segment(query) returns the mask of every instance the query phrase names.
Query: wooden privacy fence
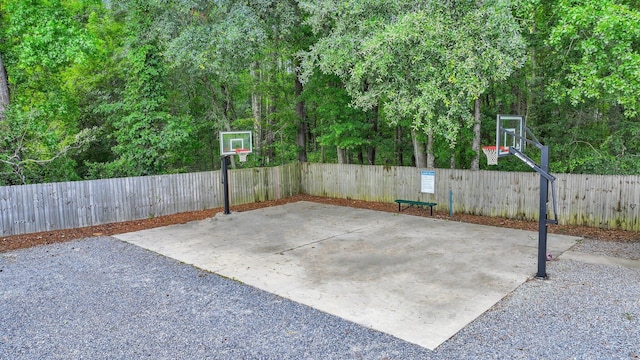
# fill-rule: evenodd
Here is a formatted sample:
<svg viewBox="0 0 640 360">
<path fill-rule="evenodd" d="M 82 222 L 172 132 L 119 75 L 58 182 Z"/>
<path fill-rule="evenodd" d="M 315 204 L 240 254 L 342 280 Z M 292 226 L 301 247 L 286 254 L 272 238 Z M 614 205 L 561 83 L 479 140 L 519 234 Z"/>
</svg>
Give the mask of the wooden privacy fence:
<svg viewBox="0 0 640 360">
<path fill-rule="evenodd" d="M 0 214 L 1 236 L 83 227 L 102 224 L 143 219 L 183 212 L 215 208 L 225 206 L 220 171 L 195 173 L 110 179 L 0 187 Z M 231 171 L 230 184 L 230 200 L 232 205 L 251 202 L 268 200 L 291 196 L 299 193 L 300 175 L 299 166 L 295 164 L 271 168 L 244 169 Z"/>
<path fill-rule="evenodd" d="M 418 200 L 438 203 L 437 210 L 449 211 L 451 193 L 453 212 L 533 220 L 537 220 L 539 205 L 539 175 L 531 173 L 434 169 L 435 175 L 434 193 L 421 193 L 421 169 L 406 167 L 302 163 L 276 167 L 232 170 L 229 177 L 231 205 L 278 199 L 304 193 L 312 195 L 392 203 L 396 199 Z M 3 236 L 80 227 L 147 218 L 183 212 L 222 207 L 223 197 L 220 171 L 196 173 L 0 187 L 0 223 Z M 560 224 L 583 225 L 616 229 L 640 231 L 640 176 L 604 176 L 559 174 L 556 186 Z"/>
<path fill-rule="evenodd" d="M 406 167 L 398 167 L 332 164 L 308 164 L 301 165 L 302 179 L 302 193 L 313 195 L 392 203 L 395 198 L 439 203 L 436 209 L 450 211 L 449 197 L 451 192 L 453 212 L 462 213 L 532 220 L 538 220 L 540 176 L 536 173 L 529 173 L 435 169 L 435 193 L 421 193 L 421 169 Z M 618 176 L 557 174 L 556 189 L 559 224 L 579 225 L 636 231 L 640 231 L 640 176 Z M 551 202 L 549 202 L 550 217 L 553 216 Z"/>
</svg>

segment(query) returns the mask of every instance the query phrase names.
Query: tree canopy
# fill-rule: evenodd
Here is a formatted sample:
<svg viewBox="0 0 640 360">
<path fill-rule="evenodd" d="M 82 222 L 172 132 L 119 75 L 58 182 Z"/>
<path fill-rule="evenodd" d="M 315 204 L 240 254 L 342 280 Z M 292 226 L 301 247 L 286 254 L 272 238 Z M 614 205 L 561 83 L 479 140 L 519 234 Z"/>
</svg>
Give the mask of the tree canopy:
<svg viewBox="0 0 640 360">
<path fill-rule="evenodd" d="M 505 79 L 524 62 L 525 46 L 507 1 L 471 2 L 452 6 L 446 2 L 382 1 L 336 1 L 308 5 L 316 31 L 321 32 L 329 28 L 328 34 L 315 43 L 307 56 L 307 68 L 310 73 L 316 68 L 340 76 L 353 99 L 352 105 L 366 110 L 381 103 L 389 123 L 396 124 L 409 118 L 413 127 L 421 130 L 434 129 L 454 147 L 461 128 L 473 123 L 473 115 L 468 105 L 487 91 L 491 82 Z"/>
<path fill-rule="evenodd" d="M 297 160 L 411 166 L 478 168 L 478 144 L 491 145 L 495 136 L 495 114 L 525 114 L 528 127 L 551 148 L 552 171 L 609 174 L 640 174 L 640 2 L 629 0 L 525 0 L 456 1 L 360 0 L 158 1 L 0 0 L 0 185 L 211 170 L 220 168 L 218 133 L 225 130 L 253 130 L 256 150 L 242 166 L 272 166 Z M 526 165 L 507 159 L 495 167 L 480 161 L 480 169 L 529 171 Z"/>
</svg>

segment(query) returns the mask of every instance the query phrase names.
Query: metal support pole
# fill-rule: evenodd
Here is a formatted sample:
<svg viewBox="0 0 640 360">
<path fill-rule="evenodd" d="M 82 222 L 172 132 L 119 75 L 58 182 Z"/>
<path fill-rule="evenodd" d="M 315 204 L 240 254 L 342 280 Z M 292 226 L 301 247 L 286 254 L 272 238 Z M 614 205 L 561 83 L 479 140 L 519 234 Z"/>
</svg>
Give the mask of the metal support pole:
<svg viewBox="0 0 640 360">
<path fill-rule="evenodd" d="M 549 180 L 542 175 L 541 172 L 540 179 L 539 229 L 538 260 L 538 267 L 537 278 L 547 278 L 546 270 L 547 252 L 547 227 L 548 223 L 547 218 L 547 208 L 549 185 Z M 549 170 L 549 151 L 548 146 L 541 146 L 541 167 L 542 171 L 548 174 Z"/>
<path fill-rule="evenodd" d="M 227 154 L 222 157 L 222 180 L 223 184 L 224 204 L 224 215 L 230 214 L 229 203 L 229 195 L 228 172 L 228 168 L 229 160 Z"/>
</svg>

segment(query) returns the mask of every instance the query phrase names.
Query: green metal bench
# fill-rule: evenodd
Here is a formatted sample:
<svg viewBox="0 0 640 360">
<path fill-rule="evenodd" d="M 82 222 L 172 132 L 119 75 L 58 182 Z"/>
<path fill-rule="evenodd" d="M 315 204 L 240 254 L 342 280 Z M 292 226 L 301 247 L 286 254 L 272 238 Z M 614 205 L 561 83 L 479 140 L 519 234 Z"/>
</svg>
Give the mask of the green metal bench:
<svg viewBox="0 0 640 360">
<path fill-rule="evenodd" d="M 396 199 L 397 200 L 393 200 L 398 204 L 398 211 L 400 212 L 414 206 L 419 207 L 427 207 L 427 205 L 430 209 L 430 215 L 433 216 L 433 207 L 437 205 L 437 203 L 428 202 L 414 201 L 410 200 Z M 406 207 L 402 208 L 402 204 L 408 205 Z"/>
</svg>

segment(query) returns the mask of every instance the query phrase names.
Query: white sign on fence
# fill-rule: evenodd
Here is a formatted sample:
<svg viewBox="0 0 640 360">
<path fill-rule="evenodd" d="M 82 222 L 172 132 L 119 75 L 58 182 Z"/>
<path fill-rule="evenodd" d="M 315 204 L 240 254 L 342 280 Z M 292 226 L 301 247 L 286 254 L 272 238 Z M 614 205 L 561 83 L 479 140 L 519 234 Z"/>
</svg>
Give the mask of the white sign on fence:
<svg viewBox="0 0 640 360">
<path fill-rule="evenodd" d="M 422 170 L 421 173 L 421 192 L 424 193 L 435 193 L 435 171 Z"/>
</svg>

